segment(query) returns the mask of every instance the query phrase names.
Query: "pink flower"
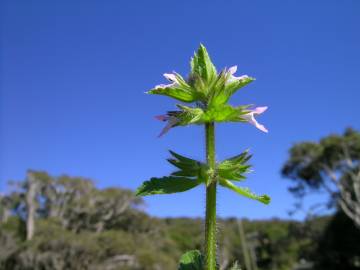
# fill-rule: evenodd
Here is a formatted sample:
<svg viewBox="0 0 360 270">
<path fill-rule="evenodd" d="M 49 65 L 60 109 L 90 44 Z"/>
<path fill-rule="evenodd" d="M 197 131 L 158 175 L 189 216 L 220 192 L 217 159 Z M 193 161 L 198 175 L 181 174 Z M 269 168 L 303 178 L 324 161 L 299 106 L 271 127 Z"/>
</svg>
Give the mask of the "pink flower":
<svg viewBox="0 0 360 270">
<path fill-rule="evenodd" d="M 158 136 L 159 137 L 163 136 L 166 133 L 180 121 L 174 116 L 168 115 L 159 115 L 154 117 L 157 118 L 155 119 L 165 122 L 167 122 L 166 126 L 163 128 L 161 132 Z"/>
<path fill-rule="evenodd" d="M 236 81 L 242 80 L 248 78 L 250 77 L 246 75 L 243 75 L 239 77 L 234 76 L 234 74 L 237 70 L 237 66 L 233 66 L 228 69 L 228 72 L 230 75 L 226 83 L 228 84 L 233 82 Z"/>
<path fill-rule="evenodd" d="M 179 85 L 178 79 L 177 79 L 175 74 L 165 73 L 163 75 L 167 80 L 171 82 L 170 84 L 163 84 L 157 85 L 156 84 L 155 89 L 162 88 L 169 88 L 174 86 Z"/>
<path fill-rule="evenodd" d="M 266 111 L 269 108 L 265 106 L 266 107 L 257 107 L 246 114 L 241 116 L 244 119 L 248 122 L 253 125 L 257 128 L 266 133 L 268 133 L 268 131 L 265 127 L 264 125 L 258 123 L 255 118 L 255 115 L 259 115 Z"/>
</svg>

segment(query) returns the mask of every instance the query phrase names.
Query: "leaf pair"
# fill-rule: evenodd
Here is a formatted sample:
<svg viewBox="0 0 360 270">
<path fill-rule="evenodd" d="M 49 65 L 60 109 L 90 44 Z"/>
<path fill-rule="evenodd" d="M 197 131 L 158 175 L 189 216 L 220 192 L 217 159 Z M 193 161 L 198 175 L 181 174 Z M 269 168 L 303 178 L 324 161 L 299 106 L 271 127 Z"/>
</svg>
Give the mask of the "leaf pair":
<svg viewBox="0 0 360 270">
<path fill-rule="evenodd" d="M 201 162 L 185 157 L 174 152 L 170 151 L 172 158 L 167 159 L 170 163 L 179 169 L 170 175 L 170 176 L 158 178 L 152 178 L 141 185 L 136 192 L 136 196 L 144 196 L 156 194 L 168 194 L 187 191 L 203 183 L 207 186 L 210 173 L 207 165 Z M 250 166 L 246 163 L 251 157 L 246 150 L 244 153 L 225 160 L 216 165 L 215 174 L 215 178 L 221 186 L 225 187 L 241 195 L 261 202 L 267 205 L 270 201 L 270 197 L 266 195 L 257 195 L 246 188 L 235 186 L 230 180 L 240 181 L 245 179 L 244 174 L 250 172 Z"/>
<path fill-rule="evenodd" d="M 175 119 L 174 126 L 185 126 L 193 124 L 201 124 L 213 122 L 246 122 L 248 121 L 242 117 L 250 112 L 247 108 L 251 105 L 240 106 L 234 107 L 230 105 L 223 105 L 216 107 L 212 107 L 205 110 L 199 107 L 192 107 L 181 105 L 176 106 L 181 110 L 177 111 L 169 111 L 164 118 L 168 119 L 171 117 Z"/>
</svg>

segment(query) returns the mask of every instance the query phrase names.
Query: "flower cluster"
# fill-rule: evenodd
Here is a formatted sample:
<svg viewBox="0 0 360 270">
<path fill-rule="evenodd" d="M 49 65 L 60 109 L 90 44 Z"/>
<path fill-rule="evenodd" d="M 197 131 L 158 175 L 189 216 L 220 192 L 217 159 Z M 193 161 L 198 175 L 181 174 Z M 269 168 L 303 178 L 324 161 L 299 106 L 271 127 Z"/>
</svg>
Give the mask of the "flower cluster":
<svg viewBox="0 0 360 270">
<path fill-rule="evenodd" d="M 176 99 L 185 103 L 195 103 L 195 107 L 190 107 L 182 105 L 177 105 L 180 110 L 176 111 L 171 111 L 164 115 L 155 116 L 157 120 L 168 122 L 161 132 L 159 136 L 162 136 L 172 128 L 178 126 L 185 126 L 191 124 L 202 124 L 212 122 L 246 122 L 251 124 L 260 130 L 267 133 L 266 127 L 258 122 L 255 117 L 261 114 L 267 110 L 266 106 L 260 107 L 250 108 L 250 106 L 243 106 L 233 107 L 227 103 L 230 97 L 239 89 L 256 79 L 246 75 L 236 76 L 237 66 L 233 66 L 218 73 L 209 56 L 204 46 L 201 45 L 198 51 L 191 60 L 191 72 L 189 78 L 185 80 L 181 75 L 175 72 L 171 73 L 165 73 L 164 77 L 171 83 L 167 84 L 159 84 L 146 93 L 152 94 L 163 95 Z"/>
</svg>

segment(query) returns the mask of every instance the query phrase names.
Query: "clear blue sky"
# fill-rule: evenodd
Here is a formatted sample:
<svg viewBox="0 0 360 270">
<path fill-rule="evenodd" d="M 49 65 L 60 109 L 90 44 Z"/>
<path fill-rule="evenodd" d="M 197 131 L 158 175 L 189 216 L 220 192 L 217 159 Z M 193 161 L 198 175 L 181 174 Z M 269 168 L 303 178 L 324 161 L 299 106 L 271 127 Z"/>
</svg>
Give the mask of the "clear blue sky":
<svg viewBox="0 0 360 270">
<path fill-rule="evenodd" d="M 253 104 L 269 106 L 269 110 L 258 119 L 270 130 L 267 135 L 246 124 L 222 124 L 217 127 L 217 158 L 222 159 L 250 148 L 253 154 L 254 171 L 245 184 L 258 193 L 267 193 L 274 199 L 269 206 L 242 198 L 224 190 L 219 190 L 219 216 L 244 216 L 252 218 L 288 217 L 287 212 L 294 200 L 287 190 L 290 182 L 281 178 L 280 170 L 291 144 L 305 140 L 314 140 L 333 132 L 342 132 L 348 125 L 360 130 L 360 1 L 260 1 L 13 1 L 1 1 L 1 30 L 0 155 L 0 187 L 4 192 L 8 179 L 23 179 L 27 168 L 45 170 L 54 175 L 65 174 L 94 178 L 99 187 L 116 186 L 134 189 L 150 177 L 167 175 L 172 169 L 165 160 L 168 149 L 200 159 L 204 156 L 203 130 L 199 127 L 176 128 L 160 139 L 156 138 L 164 124 L 155 120 L 153 116 L 174 108 L 174 101 L 165 97 L 144 95 L 145 91 L 157 84 L 166 82 L 161 73 L 175 71 L 185 75 L 189 72 L 189 59 L 200 43 L 204 43 L 218 68 L 238 64 L 238 74 L 248 74 L 258 79 L 240 91 L 231 100 L 232 104 Z M 165 195 L 146 198 L 147 212 L 159 216 L 200 216 L 204 214 L 204 189 L 198 188 L 189 192 L 171 196 Z"/>
</svg>

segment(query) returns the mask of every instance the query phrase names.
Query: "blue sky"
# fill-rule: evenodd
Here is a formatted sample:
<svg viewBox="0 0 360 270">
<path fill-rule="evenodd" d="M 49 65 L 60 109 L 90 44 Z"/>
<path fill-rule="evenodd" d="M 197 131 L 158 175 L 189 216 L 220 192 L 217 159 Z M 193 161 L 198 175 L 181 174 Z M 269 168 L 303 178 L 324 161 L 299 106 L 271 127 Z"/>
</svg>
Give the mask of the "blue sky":
<svg viewBox="0 0 360 270">
<path fill-rule="evenodd" d="M 238 74 L 247 74 L 256 78 L 255 82 L 240 90 L 231 100 L 233 105 L 248 104 L 267 105 L 270 109 L 258 119 L 271 131 L 267 135 L 246 124 L 222 124 L 217 126 L 217 159 L 222 159 L 250 148 L 253 155 L 254 171 L 245 184 L 258 193 L 268 193 L 274 201 L 268 206 L 237 196 L 225 190 L 219 190 L 218 212 L 220 216 L 244 216 L 257 219 L 275 217 L 288 218 L 287 212 L 295 201 L 287 189 L 291 182 L 280 177 L 280 169 L 287 157 L 287 151 L 293 143 L 308 140 L 315 140 L 334 132 L 341 133 L 348 125 L 360 130 L 360 31 L 359 1 L 197 1 L 8 1 L 1 1 L 0 110 L 0 187 L 4 192 L 9 179 L 23 179 L 27 168 L 45 170 L 54 175 L 65 174 L 93 178 L 99 187 L 116 186 L 134 189 L 152 176 L 162 176 L 170 173 L 173 168 L 165 161 L 168 149 L 199 159 L 204 157 L 204 132 L 201 127 L 175 128 L 162 138 L 156 138 L 163 125 L 152 117 L 174 108 L 174 101 L 165 97 L 144 95 L 145 91 L 157 84 L 166 82 L 161 74 L 175 70 L 184 75 L 188 74 L 190 58 L 201 42 L 205 44 L 217 68 L 238 64 Z M 159 216 L 202 216 L 204 212 L 204 188 L 197 188 L 186 193 L 145 198 L 148 213 Z M 307 203 L 315 201 L 320 196 L 313 196 Z"/>
</svg>

